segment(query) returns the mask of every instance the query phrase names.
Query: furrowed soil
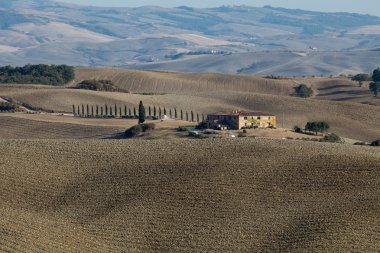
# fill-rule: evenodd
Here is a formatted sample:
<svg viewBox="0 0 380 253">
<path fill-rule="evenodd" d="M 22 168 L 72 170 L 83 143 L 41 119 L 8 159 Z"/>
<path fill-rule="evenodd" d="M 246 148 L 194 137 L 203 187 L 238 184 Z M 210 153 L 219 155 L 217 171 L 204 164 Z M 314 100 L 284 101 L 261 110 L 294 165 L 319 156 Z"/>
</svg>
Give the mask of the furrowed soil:
<svg viewBox="0 0 380 253">
<path fill-rule="evenodd" d="M 0 251 L 5 252 L 377 252 L 380 247 L 380 156 L 379 149 L 345 145 L 288 141 L 241 139 L 224 139 L 218 140 L 124 141 L 88 140 L 77 141 L 73 140 L 0 140 Z"/>
</svg>

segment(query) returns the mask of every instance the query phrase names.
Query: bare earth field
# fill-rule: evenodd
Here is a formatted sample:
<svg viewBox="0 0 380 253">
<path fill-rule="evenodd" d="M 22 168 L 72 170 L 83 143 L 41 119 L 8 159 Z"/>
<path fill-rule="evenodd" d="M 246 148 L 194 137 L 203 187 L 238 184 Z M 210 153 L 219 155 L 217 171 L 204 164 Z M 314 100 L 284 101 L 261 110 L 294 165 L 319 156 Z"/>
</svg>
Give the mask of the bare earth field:
<svg viewBox="0 0 380 253">
<path fill-rule="evenodd" d="M 0 238 L 0 251 L 5 252 L 377 252 L 380 247 L 380 156 L 377 149 L 354 146 L 303 142 L 243 139 L 219 139 L 221 140 L 133 141 L 76 141 L 72 140 L 0 141 Z"/>
<path fill-rule="evenodd" d="M 59 116 L 44 114 L 29 114 L 17 113 L 15 114 L 7 113 L 5 114 L 0 114 L 0 139 L 98 139 L 117 138 L 118 134 L 122 133 L 127 129 L 137 124 L 137 119 L 98 119 L 80 118 L 69 116 Z M 195 123 L 183 121 L 148 121 L 145 123 L 155 123 L 157 132 L 170 130 L 172 136 L 175 132 L 175 128 L 182 126 L 193 126 L 197 124 Z"/>
</svg>

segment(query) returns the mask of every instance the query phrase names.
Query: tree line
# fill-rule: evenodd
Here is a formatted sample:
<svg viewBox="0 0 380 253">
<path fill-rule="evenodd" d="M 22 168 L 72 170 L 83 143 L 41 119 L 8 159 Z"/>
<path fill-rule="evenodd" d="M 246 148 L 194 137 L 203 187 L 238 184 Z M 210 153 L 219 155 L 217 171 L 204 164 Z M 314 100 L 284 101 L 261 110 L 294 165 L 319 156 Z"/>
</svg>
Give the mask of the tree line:
<svg viewBox="0 0 380 253">
<path fill-rule="evenodd" d="M 139 123 L 143 123 L 145 119 L 158 120 L 164 115 L 170 118 L 170 119 L 174 119 L 192 122 L 200 122 L 206 120 L 206 115 L 185 110 L 174 108 L 169 108 L 157 106 L 150 106 L 146 107 L 142 104 L 141 100 L 138 107 L 125 105 L 121 106 L 116 104 L 114 105 L 103 104 L 105 105 L 94 105 L 86 104 L 76 105 L 72 105 L 72 112 L 75 116 L 82 117 L 105 118 L 120 118 L 139 119 Z"/>
<path fill-rule="evenodd" d="M 304 128 L 304 130 L 308 133 L 313 133 L 316 135 L 318 135 L 318 133 L 323 133 L 330 129 L 330 125 L 326 122 L 324 121 L 310 121 L 312 122 L 307 122 Z M 300 127 L 296 126 L 295 125 L 294 130 L 295 132 L 300 133 L 304 133 L 302 129 Z"/>
<path fill-rule="evenodd" d="M 0 67 L 0 83 L 31 84 L 41 84 L 59 86 L 63 85 L 70 82 L 74 80 L 75 76 L 74 68 L 72 66 L 62 65 L 46 65 L 44 64 L 32 65 L 29 64 L 22 67 L 18 67 L 6 66 Z"/>
<path fill-rule="evenodd" d="M 378 97 L 378 95 L 380 91 L 380 68 L 378 68 L 374 70 L 372 74 L 363 73 L 355 75 L 351 80 L 359 82 L 359 86 L 362 86 L 363 82 L 369 81 L 371 82 L 369 86 L 370 91 L 374 93 L 375 97 Z"/>
</svg>

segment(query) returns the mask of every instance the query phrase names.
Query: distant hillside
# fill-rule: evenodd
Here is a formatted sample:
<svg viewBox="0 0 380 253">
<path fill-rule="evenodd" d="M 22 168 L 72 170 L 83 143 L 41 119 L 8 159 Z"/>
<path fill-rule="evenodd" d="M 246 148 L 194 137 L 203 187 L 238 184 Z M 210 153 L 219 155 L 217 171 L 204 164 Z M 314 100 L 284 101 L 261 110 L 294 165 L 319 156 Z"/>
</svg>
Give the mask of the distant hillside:
<svg viewBox="0 0 380 253">
<path fill-rule="evenodd" d="M 134 64 L 128 65 L 129 68 L 136 69 L 159 70 L 167 70 L 183 72 L 213 72 L 233 74 L 241 74 L 276 75 L 293 77 L 310 76 L 324 76 L 346 74 L 369 73 L 380 66 L 380 51 L 369 51 L 365 50 L 351 51 L 320 51 L 316 52 L 312 51 L 290 51 L 272 51 L 215 55 L 210 55 L 194 57 L 187 57 L 180 60 L 140 64 Z"/>
<path fill-rule="evenodd" d="M 50 1 L 26 0 L 13 0 L 0 3 L 0 65 L 23 65 L 29 63 L 65 64 L 79 66 L 135 66 L 141 68 L 198 71 L 211 71 L 236 74 L 247 73 L 266 73 L 275 74 L 279 72 L 290 76 L 296 73 L 300 75 L 317 74 L 338 74 L 342 72 L 363 71 L 379 63 L 365 57 L 371 54 L 368 50 L 379 48 L 380 18 L 374 16 L 345 13 L 326 13 L 268 7 L 258 8 L 246 6 L 238 6 L 203 9 L 197 9 L 185 7 L 165 8 L 148 6 L 137 8 L 110 8 L 79 6 Z M 286 71 L 291 66 L 285 64 L 295 61 L 294 54 L 310 52 L 316 56 L 311 60 L 304 61 L 305 69 L 297 68 Z M 347 52 L 331 63 L 324 57 L 332 51 L 351 51 L 364 50 L 354 54 L 361 56 L 351 58 Z M 240 56 L 251 52 L 265 52 L 256 54 L 254 59 L 246 59 Z M 269 50 L 291 51 L 291 54 L 284 54 L 279 58 L 278 52 L 266 52 Z M 198 63 L 198 67 L 186 68 L 191 61 Z M 347 66 L 346 61 L 347 56 L 355 66 Z M 216 64 L 212 59 L 222 60 L 221 64 Z M 315 53 L 311 48 L 319 50 Z"/>
</svg>

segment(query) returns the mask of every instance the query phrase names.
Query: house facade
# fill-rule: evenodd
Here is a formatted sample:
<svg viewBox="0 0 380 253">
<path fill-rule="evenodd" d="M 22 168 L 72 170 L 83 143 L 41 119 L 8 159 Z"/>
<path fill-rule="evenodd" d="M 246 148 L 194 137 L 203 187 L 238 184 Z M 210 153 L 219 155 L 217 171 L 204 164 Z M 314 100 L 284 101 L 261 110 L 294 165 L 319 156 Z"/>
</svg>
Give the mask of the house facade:
<svg viewBox="0 0 380 253">
<path fill-rule="evenodd" d="M 272 127 L 276 128 L 277 124 L 276 116 L 272 114 L 263 112 L 257 112 L 235 111 L 230 112 L 222 112 L 211 114 L 207 116 L 207 121 L 213 124 L 217 128 L 221 130 L 231 129 L 232 130 L 238 130 L 246 128 L 267 128 Z"/>
</svg>

